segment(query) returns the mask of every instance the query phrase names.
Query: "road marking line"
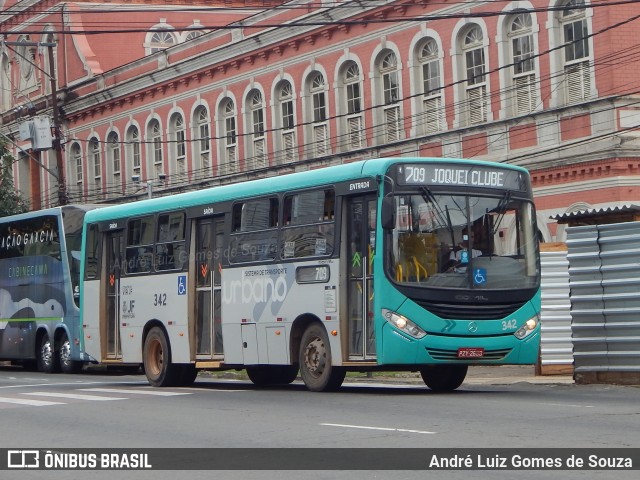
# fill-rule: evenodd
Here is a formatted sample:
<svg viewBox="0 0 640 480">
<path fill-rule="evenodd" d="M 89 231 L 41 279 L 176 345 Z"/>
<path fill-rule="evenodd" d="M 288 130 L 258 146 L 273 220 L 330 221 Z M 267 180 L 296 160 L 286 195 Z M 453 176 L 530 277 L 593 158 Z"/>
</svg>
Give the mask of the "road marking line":
<svg viewBox="0 0 640 480">
<path fill-rule="evenodd" d="M 23 405 L 36 406 L 64 405 L 66 403 L 46 401 L 25 399 L 19 399 L 3 397 L 0 397 L 0 403 L 6 403 Z"/>
<path fill-rule="evenodd" d="M 46 392 L 23 392 L 22 395 L 24 395 L 50 397 L 62 398 L 82 400 L 95 401 L 125 400 L 128 398 L 114 397 L 107 397 L 94 395 L 76 394 L 68 393 Z"/>
<path fill-rule="evenodd" d="M 156 390 L 147 390 L 127 389 L 105 388 L 82 388 L 84 389 L 77 389 L 81 391 L 96 392 L 111 393 L 134 394 L 150 395 L 161 396 L 169 396 L 190 395 L 190 392 L 175 392 Z"/>
<path fill-rule="evenodd" d="M 538 403 L 538 405 L 553 406 L 561 407 L 578 408 L 594 408 L 594 406 L 590 405 L 567 404 L 562 404 L 546 403 Z"/>
<path fill-rule="evenodd" d="M 14 385 L 4 386 L 0 386 L 0 389 L 19 388 L 24 388 L 47 387 L 67 386 L 90 385 L 96 385 L 108 383 L 112 383 L 114 382 L 96 381 L 94 382 L 64 382 L 56 383 L 52 382 L 50 383 L 30 384 Z M 118 382 L 118 384 L 127 384 L 134 383 L 139 385 L 142 382 Z"/>
<path fill-rule="evenodd" d="M 363 426 L 357 425 L 335 424 L 329 423 L 321 423 L 320 426 L 329 426 L 345 428 L 364 429 L 371 430 L 390 431 L 406 433 L 432 434 L 436 434 L 438 432 L 425 431 L 406 429 L 391 428 L 381 427 Z"/>
</svg>

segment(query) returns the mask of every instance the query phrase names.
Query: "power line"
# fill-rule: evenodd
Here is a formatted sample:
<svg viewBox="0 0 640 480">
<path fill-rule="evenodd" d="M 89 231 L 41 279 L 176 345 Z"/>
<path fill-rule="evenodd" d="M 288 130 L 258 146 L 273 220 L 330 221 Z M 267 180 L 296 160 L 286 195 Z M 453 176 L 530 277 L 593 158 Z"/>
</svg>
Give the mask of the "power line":
<svg viewBox="0 0 640 480">
<path fill-rule="evenodd" d="M 314 20 L 308 19 L 296 21 L 278 22 L 257 21 L 253 23 L 246 23 L 247 18 L 230 24 L 226 23 L 179 27 L 168 31 L 200 31 L 238 29 L 293 28 L 300 27 L 355 26 L 377 24 L 416 22 L 423 22 L 439 20 L 485 18 L 510 15 L 514 12 L 510 10 L 494 12 L 488 11 L 477 11 L 468 13 L 432 14 L 410 17 L 402 15 L 379 18 L 374 16 L 361 19 L 339 20 Z M 154 30 L 149 26 L 143 26 L 134 28 L 84 29 L 87 22 L 83 20 L 83 28 L 75 31 L 72 26 L 60 25 L 59 29 L 49 29 L 46 33 L 61 35 L 92 35 L 134 33 L 146 33 Z M 590 4 L 568 6 L 564 5 L 518 9 L 518 12 L 529 13 L 543 13 L 581 10 L 604 7 L 612 7 L 629 4 L 639 3 L 640 0 L 623 0 L 605 1 L 600 2 L 594 2 Z M 0 32 L 2 34 L 38 35 L 43 32 L 39 30 L 22 29 L 15 32 Z M 83 11 L 83 17 L 92 13 L 101 14 L 113 13 L 113 10 L 91 11 Z M 34 26 L 51 26 L 51 20 L 41 23 L 35 21 Z M 393 3 L 388 3 L 374 7 L 384 7 L 398 5 Z M 353 4 L 362 2 L 351 2 L 342 8 L 349 7 L 353 8 Z M 140 12 L 149 13 L 149 9 L 140 9 Z M 132 10 L 122 9 L 122 13 L 128 13 Z M 122 21 L 118 20 L 117 25 L 123 25 Z M 96 24 L 103 25 L 104 21 L 100 21 Z M 167 11 L 159 9 L 159 14 Z M 328 10 L 324 7 L 320 12 Z M 175 11 L 184 11 L 182 8 Z M 464 5 L 464 1 L 459 4 Z"/>
</svg>

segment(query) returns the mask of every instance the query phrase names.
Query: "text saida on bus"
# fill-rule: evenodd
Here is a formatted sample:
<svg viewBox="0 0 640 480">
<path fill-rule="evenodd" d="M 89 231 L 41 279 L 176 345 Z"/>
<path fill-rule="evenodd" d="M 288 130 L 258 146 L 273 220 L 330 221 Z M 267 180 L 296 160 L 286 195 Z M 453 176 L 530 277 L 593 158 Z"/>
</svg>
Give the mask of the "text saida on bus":
<svg viewBox="0 0 640 480">
<path fill-rule="evenodd" d="M 143 364 L 149 382 L 155 386 L 191 385 L 200 369 L 245 369 L 255 385 L 288 384 L 299 375 L 310 390 L 323 391 L 339 388 L 347 371 L 418 371 L 432 390 L 453 390 L 463 382 L 469 364 L 535 364 L 539 349 L 540 273 L 535 214 L 527 170 L 513 166 L 468 160 L 399 158 L 370 160 L 99 209 L 87 213 L 82 286 L 84 349 L 94 358 L 106 364 Z"/>
<path fill-rule="evenodd" d="M 82 334 L 79 317 L 80 268 L 83 216 L 93 206 L 66 206 L 0 218 L 0 360 L 6 360 L 48 373 L 58 372 L 73 373 L 79 371 L 84 363 L 90 360 L 80 348 Z"/>
</svg>

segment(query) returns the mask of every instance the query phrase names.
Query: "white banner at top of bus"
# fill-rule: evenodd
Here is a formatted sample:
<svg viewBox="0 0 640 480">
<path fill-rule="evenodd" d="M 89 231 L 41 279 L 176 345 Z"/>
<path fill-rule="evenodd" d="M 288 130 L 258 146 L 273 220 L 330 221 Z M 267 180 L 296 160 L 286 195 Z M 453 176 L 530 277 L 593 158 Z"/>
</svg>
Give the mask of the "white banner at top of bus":
<svg viewBox="0 0 640 480">
<path fill-rule="evenodd" d="M 428 185 L 461 186 L 524 191 L 528 189 L 528 183 L 524 174 L 520 171 L 501 168 L 495 168 L 484 166 L 457 164 L 407 164 L 398 166 L 397 184 L 402 185 Z"/>
</svg>

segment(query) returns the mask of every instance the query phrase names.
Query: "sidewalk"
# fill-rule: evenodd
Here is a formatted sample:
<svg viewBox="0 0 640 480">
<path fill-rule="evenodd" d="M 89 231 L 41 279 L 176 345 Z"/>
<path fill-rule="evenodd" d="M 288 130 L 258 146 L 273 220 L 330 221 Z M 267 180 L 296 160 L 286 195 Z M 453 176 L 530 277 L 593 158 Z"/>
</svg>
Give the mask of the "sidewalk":
<svg viewBox="0 0 640 480">
<path fill-rule="evenodd" d="M 574 384 L 574 378 L 570 375 L 535 375 L 535 367 L 532 365 L 505 365 L 503 366 L 470 366 L 464 384 L 489 385 L 505 385 L 525 382 L 533 384 Z M 387 375 L 383 373 L 376 373 L 370 376 L 365 374 L 354 376 L 347 376 L 344 382 L 398 383 L 418 383 L 423 384 L 423 381 L 419 373 L 391 373 Z"/>
</svg>

